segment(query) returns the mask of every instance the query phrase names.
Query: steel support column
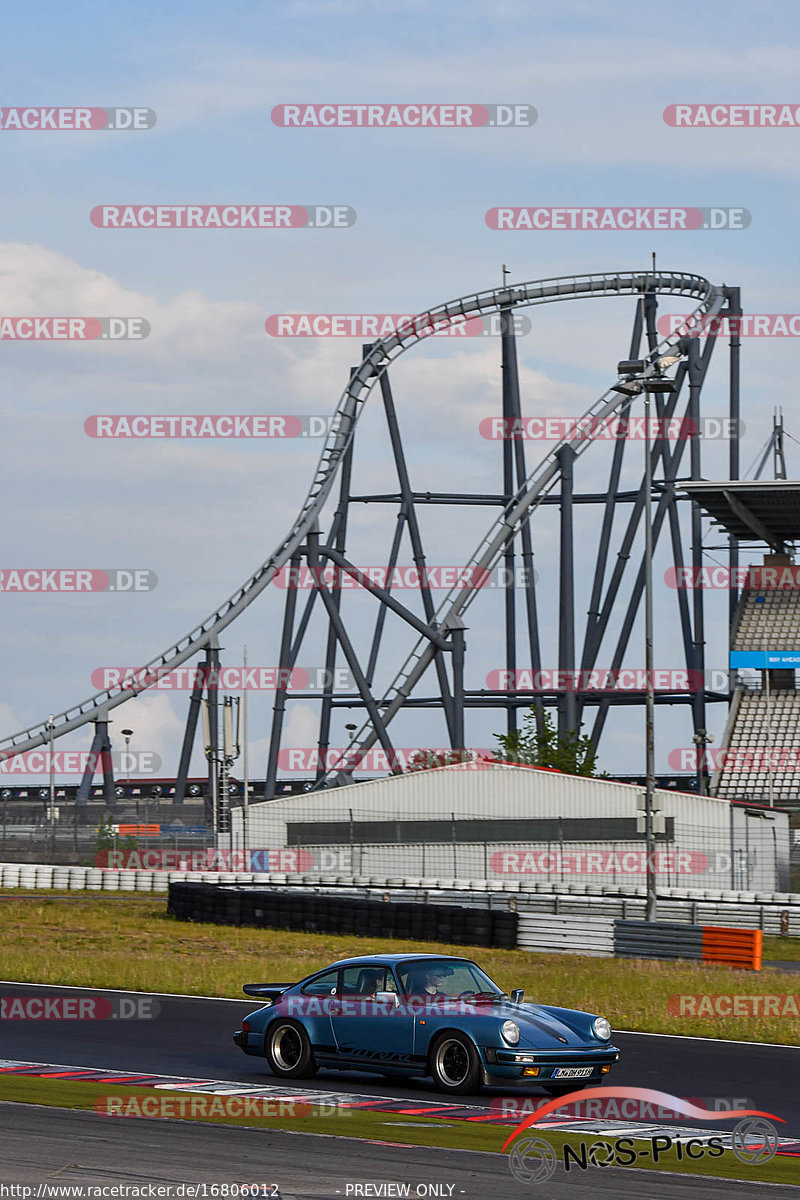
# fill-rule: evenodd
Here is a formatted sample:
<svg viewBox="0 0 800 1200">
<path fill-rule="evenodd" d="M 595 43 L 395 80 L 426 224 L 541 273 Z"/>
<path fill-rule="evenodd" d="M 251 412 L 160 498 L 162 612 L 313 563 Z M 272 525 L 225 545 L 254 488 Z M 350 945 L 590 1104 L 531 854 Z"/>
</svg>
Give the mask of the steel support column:
<svg viewBox="0 0 800 1200">
<path fill-rule="evenodd" d="M 575 619 L 573 499 L 575 453 L 570 446 L 564 446 L 558 453 L 561 486 L 560 527 L 559 614 L 559 671 L 570 675 L 575 670 Z M 560 697 L 558 709 L 558 734 L 563 740 L 572 731 L 576 731 L 577 709 L 574 681 Z"/>
</svg>

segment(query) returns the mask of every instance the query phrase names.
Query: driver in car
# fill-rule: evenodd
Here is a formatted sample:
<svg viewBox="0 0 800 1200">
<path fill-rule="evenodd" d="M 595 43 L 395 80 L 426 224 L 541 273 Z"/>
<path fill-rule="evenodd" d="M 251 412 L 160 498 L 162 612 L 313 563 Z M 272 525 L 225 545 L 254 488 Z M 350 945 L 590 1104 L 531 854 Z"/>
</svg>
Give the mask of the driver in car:
<svg viewBox="0 0 800 1200">
<path fill-rule="evenodd" d="M 409 989 L 409 993 L 437 999 L 446 999 L 447 995 L 441 989 L 441 985 L 448 974 L 452 973 L 446 969 L 436 965 L 432 965 L 413 981 Z"/>
</svg>

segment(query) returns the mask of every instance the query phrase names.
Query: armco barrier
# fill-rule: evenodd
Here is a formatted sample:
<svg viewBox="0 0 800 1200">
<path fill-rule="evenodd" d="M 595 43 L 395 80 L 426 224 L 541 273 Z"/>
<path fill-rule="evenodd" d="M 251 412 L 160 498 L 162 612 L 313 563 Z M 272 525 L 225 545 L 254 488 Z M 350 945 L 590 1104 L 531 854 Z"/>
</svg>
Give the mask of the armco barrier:
<svg viewBox="0 0 800 1200">
<path fill-rule="evenodd" d="M 733 965 L 754 970 L 761 970 L 762 964 L 763 935 L 761 930 L 754 930 L 714 927 L 703 927 L 702 948 L 702 957 L 704 961 Z"/>
<path fill-rule="evenodd" d="M 175 882 L 169 884 L 168 911 L 178 919 L 222 924 L 293 930 L 446 942 L 451 944 L 509 948 L 517 946 L 517 914 L 509 911 L 484 909 L 476 910 L 444 905 L 431 906 L 311 892 L 270 889 L 257 886 L 231 886 L 217 883 Z"/>
<path fill-rule="evenodd" d="M 576 929 L 588 917 L 643 920 L 645 908 L 644 890 L 639 887 L 565 884 L 512 880 L 464 880 L 453 878 L 416 878 L 356 876 L 304 875 L 169 871 L 145 871 L 38 864 L 0 863 L 0 887 L 65 890 L 97 889 L 99 874 L 101 891 L 166 895 L 169 883 L 184 881 L 237 884 L 259 883 L 270 888 L 374 900 L 430 906 L 454 906 L 474 912 L 488 909 L 544 917 L 570 917 Z M 780 894 L 669 888 L 659 891 L 659 913 L 663 921 L 681 924 L 763 930 L 764 934 L 800 937 L 800 893 Z M 531 942 L 530 949 L 546 945 Z M 545 935 L 547 922 L 538 928 Z"/>
<path fill-rule="evenodd" d="M 614 919 L 609 917 L 585 915 L 579 917 L 519 912 L 518 943 L 519 948 L 549 952 L 609 957 L 614 955 Z"/>
<path fill-rule="evenodd" d="M 763 935 L 761 930 L 737 929 L 663 922 L 649 922 L 641 920 L 616 920 L 614 924 L 614 954 L 620 957 L 699 960 L 761 971 Z"/>
<path fill-rule="evenodd" d="M 626 957 L 667 959 L 701 959 L 703 946 L 703 927 L 695 925 L 664 922 L 649 922 L 641 920 L 616 920 L 614 924 L 614 952 L 617 957 Z"/>
</svg>

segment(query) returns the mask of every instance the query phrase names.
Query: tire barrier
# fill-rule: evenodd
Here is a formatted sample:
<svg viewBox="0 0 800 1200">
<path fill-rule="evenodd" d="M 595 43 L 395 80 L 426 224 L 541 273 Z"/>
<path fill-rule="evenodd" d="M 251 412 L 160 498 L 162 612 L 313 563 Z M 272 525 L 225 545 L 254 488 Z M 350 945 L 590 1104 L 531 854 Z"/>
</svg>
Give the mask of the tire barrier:
<svg viewBox="0 0 800 1200">
<path fill-rule="evenodd" d="M 280 891 L 261 887 L 189 882 L 169 883 L 168 912 L 178 919 L 208 923 L 314 932 L 375 936 L 502 948 L 516 948 L 518 919 L 516 912 L 488 909 L 478 910 L 451 905 L 427 905 L 298 891 Z"/>
<path fill-rule="evenodd" d="M 620 957 L 697 960 L 753 970 L 761 970 L 762 962 L 763 932 L 759 929 L 744 929 L 636 920 L 616 920 L 614 924 L 614 954 Z"/>
</svg>

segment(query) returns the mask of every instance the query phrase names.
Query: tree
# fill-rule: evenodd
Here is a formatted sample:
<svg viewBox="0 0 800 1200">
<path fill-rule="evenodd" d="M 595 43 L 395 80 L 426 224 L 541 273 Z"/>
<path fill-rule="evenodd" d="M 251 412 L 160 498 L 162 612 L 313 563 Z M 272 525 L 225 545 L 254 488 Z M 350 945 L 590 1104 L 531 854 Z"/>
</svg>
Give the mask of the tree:
<svg viewBox="0 0 800 1200">
<path fill-rule="evenodd" d="M 417 750 L 409 759 L 406 768 L 407 772 L 422 770 L 451 765 L 468 763 L 473 757 L 471 750 Z"/>
<path fill-rule="evenodd" d="M 535 709 L 532 705 L 523 718 L 523 727 L 504 735 L 494 735 L 500 746 L 497 756 L 499 761 L 552 768 L 573 775 L 598 777 L 597 764 L 597 754 L 589 736 L 580 734 L 579 729 L 568 731 L 563 737 L 559 736 L 549 712 L 545 711 L 540 725 L 536 717 Z"/>
</svg>

